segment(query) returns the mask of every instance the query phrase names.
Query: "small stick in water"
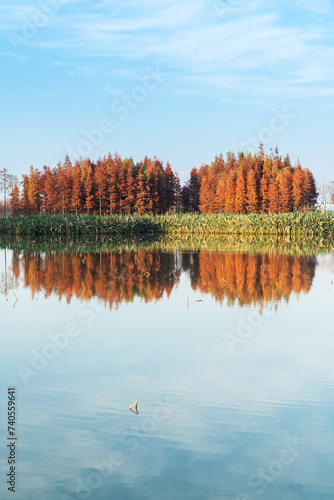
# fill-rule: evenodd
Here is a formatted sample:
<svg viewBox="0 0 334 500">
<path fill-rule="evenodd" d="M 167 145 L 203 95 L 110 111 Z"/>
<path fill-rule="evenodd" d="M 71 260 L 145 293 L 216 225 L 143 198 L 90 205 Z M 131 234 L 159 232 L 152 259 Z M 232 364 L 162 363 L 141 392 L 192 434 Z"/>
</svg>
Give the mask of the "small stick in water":
<svg viewBox="0 0 334 500">
<path fill-rule="evenodd" d="M 137 414 L 138 414 L 138 408 L 137 410 L 138 401 L 136 401 L 136 402 L 132 404 L 129 408 L 131 411 Z M 131 408 L 133 408 L 133 406 L 135 406 L 135 410 L 137 411 L 135 411 Z"/>
</svg>

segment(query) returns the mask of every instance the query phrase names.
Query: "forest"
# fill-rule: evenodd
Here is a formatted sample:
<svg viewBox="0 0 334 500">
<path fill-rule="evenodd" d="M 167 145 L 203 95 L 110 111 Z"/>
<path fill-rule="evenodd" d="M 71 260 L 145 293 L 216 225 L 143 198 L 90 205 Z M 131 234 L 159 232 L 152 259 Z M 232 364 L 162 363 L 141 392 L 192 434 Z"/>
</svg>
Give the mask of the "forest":
<svg viewBox="0 0 334 500">
<path fill-rule="evenodd" d="M 298 159 L 293 167 L 289 155 L 282 158 L 277 149 L 269 157 L 260 145 L 258 153 L 253 155 L 241 153 L 237 156 L 233 153 L 217 156 L 211 164 L 191 169 L 190 178 L 181 188 L 178 174 L 173 171 L 169 163 L 164 166 L 162 160 L 145 157 L 143 161 L 135 164 L 132 158 L 123 159 L 117 154 L 110 154 L 94 162 L 89 159 L 81 159 L 72 164 L 68 156 L 53 169 L 45 165 L 41 171 L 31 165 L 29 173 L 23 174 L 20 180 L 11 176 L 7 181 L 10 186 L 9 201 L 9 212 L 13 215 L 53 214 L 87 214 L 91 215 L 118 214 L 209 213 L 282 213 L 313 210 L 318 195 L 312 171 L 302 167 Z"/>
</svg>

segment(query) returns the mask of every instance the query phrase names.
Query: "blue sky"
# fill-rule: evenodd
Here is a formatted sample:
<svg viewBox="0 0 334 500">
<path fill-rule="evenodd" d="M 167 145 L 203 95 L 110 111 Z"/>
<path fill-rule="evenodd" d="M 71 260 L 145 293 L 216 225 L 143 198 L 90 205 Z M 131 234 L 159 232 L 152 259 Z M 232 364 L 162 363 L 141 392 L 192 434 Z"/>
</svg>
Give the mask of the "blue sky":
<svg viewBox="0 0 334 500">
<path fill-rule="evenodd" d="M 168 160 L 184 182 L 192 167 L 211 162 L 216 154 L 243 149 L 253 152 L 259 142 L 264 141 L 266 152 L 277 145 L 282 156 L 289 152 L 294 163 L 299 156 L 303 166 L 311 168 L 318 181 L 334 178 L 333 170 L 334 46 L 333 24 L 334 0 L 265 1 L 261 0 L 155 0 L 93 1 L 83 0 L 41 0 L 34 2 L 17 0 L 12 4 L 5 0 L 0 7 L 1 109 L 1 145 L 0 168 L 5 166 L 16 175 L 26 172 L 31 164 L 40 169 L 45 164 L 53 166 L 68 153 L 73 161 L 81 155 L 95 159 L 111 151 L 140 160 L 146 155 Z"/>
</svg>

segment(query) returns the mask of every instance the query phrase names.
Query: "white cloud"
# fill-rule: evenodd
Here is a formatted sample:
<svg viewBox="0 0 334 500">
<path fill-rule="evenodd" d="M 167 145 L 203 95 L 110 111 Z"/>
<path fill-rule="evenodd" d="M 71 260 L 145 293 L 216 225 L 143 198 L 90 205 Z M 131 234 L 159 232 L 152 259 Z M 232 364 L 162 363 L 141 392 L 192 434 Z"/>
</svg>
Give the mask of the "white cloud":
<svg viewBox="0 0 334 500">
<path fill-rule="evenodd" d="M 238 6 L 229 8 L 228 15 L 221 18 L 215 14 L 214 3 L 201 0 L 175 2 L 164 0 L 158 3 L 151 0 L 133 0 L 124 3 L 121 9 L 115 2 L 100 1 L 91 12 L 82 10 L 74 14 L 63 9 L 52 19 L 43 36 L 36 36 L 29 44 L 29 51 L 47 50 L 55 52 L 54 59 L 60 58 L 65 50 L 81 61 L 77 63 L 78 68 L 73 72 L 92 76 L 94 70 L 89 74 L 83 69 L 94 64 L 93 59 L 97 59 L 95 72 L 108 73 L 101 63 L 105 59 L 105 65 L 128 67 L 135 75 L 135 64 L 143 66 L 150 61 L 170 69 L 178 83 L 178 92 L 185 82 L 184 92 L 213 90 L 219 93 L 223 88 L 226 97 L 266 95 L 292 97 L 332 95 L 333 67 L 333 52 L 331 35 L 321 26 L 314 23 L 308 26 L 293 24 L 289 18 L 282 19 L 282 14 L 274 3 L 270 12 L 265 7 L 266 2 L 259 0 L 241 2 Z M 300 6 L 305 10 L 313 7 L 309 0 L 299 0 Z M 326 8 L 328 1 L 324 0 L 318 4 L 317 10 Z M 16 17 L 21 6 L 9 11 Z M 86 58 L 91 58 L 86 65 L 81 60 Z M 106 13 L 101 9 L 110 9 Z"/>
</svg>

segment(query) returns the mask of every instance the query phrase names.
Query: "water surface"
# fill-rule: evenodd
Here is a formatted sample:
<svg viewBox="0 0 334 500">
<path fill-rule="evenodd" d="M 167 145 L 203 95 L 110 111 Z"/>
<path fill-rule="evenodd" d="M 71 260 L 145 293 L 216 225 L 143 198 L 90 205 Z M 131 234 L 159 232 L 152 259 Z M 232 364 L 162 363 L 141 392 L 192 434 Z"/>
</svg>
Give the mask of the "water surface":
<svg viewBox="0 0 334 500">
<path fill-rule="evenodd" d="M 58 499 L 191 499 L 228 500 L 279 499 L 290 500 L 334 498 L 332 471 L 334 466 L 333 327 L 334 270 L 332 254 L 296 254 L 268 252 L 193 251 L 145 249 L 105 252 L 30 252 L 6 249 L 1 251 L 1 414 L 6 415 L 6 387 L 15 386 L 17 393 L 17 500 Z M 6 488 L 7 452 L 4 444 L 0 449 L 1 469 L 1 498 L 13 498 Z M 127 408 L 138 400 L 138 415 Z M 8 430 L 2 425 L 3 443 Z"/>
</svg>

